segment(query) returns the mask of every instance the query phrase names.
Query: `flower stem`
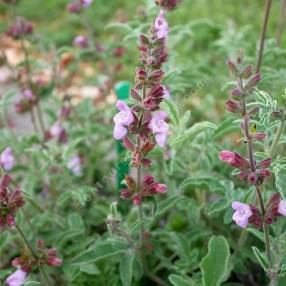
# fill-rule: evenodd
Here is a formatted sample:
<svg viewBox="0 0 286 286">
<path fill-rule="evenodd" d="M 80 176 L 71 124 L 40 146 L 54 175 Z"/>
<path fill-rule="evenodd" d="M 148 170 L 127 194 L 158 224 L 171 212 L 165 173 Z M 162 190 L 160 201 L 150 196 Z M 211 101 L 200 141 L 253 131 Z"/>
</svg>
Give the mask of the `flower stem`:
<svg viewBox="0 0 286 286">
<path fill-rule="evenodd" d="M 243 94 L 242 101 L 241 100 L 242 105 L 243 127 L 245 137 L 247 144 L 248 155 L 250 166 L 251 171 L 254 173 L 256 172 L 256 166 L 253 149 L 253 142 L 252 138 L 249 133 L 248 116 L 246 109 L 246 103 L 245 98 L 246 94 Z M 273 268 L 270 245 L 269 228 L 267 223 L 263 220 L 263 225 L 264 239 L 266 255 L 269 263 L 269 267 L 271 271 Z M 262 216 L 263 216 L 264 219 L 265 213 L 265 208 L 263 200 L 261 191 L 260 186 L 257 182 L 255 185 L 255 189 L 257 198 Z M 238 83 L 242 91 L 243 89 L 244 91 L 242 78 L 240 78 Z M 270 278 L 272 281 L 272 276 Z"/>
<path fill-rule="evenodd" d="M 256 73 L 259 73 L 262 61 L 263 54 L 264 48 L 265 37 L 266 35 L 268 23 L 269 16 L 272 3 L 272 0 L 266 0 L 265 5 L 263 24 L 263 27 L 260 39 L 259 51 L 257 60 L 256 69 Z"/>
<path fill-rule="evenodd" d="M 140 203 L 138 207 L 138 215 L 141 222 L 140 233 L 140 253 L 142 261 L 142 263 L 145 275 L 148 272 L 145 255 L 144 252 L 145 241 L 144 240 L 144 231 L 145 233 L 143 221 L 144 217 L 143 213 L 142 204 Z M 137 168 L 137 182 L 138 194 L 141 194 L 141 183 L 142 169 L 141 162 L 140 162 L 138 167 Z M 139 135 L 138 133 L 137 142 L 137 147 L 139 151 L 141 143 L 140 137 L 140 134 Z M 140 118 L 140 122 L 139 124 L 141 130 L 141 124 L 142 118 Z M 140 130 L 139 129 L 139 134 L 140 132 Z"/>
<path fill-rule="evenodd" d="M 36 253 L 35 253 L 33 248 L 29 241 L 28 240 L 26 236 L 19 226 L 16 224 L 15 223 L 15 227 L 22 238 L 29 249 L 32 255 L 36 258 L 37 258 Z"/>
<path fill-rule="evenodd" d="M 28 78 L 28 82 L 30 90 L 33 91 L 32 85 L 31 70 L 29 55 L 23 39 L 21 39 L 21 47 L 24 53 L 25 59 L 25 67 Z M 45 135 L 45 130 L 42 113 L 40 106 L 40 101 L 38 101 L 36 105 L 36 110 L 38 118 L 40 125 L 41 132 Z M 30 112 L 32 123 L 36 132 L 38 132 L 38 128 L 36 122 L 36 118 L 35 116 L 33 107 L 32 107 Z"/>
<path fill-rule="evenodd" d="M 41 265 L 39 268 L 42 275 L 46 281 L 46 283 L 48 286 L 52 286 L 49 280 L 49 278 L 46 272 L 44 265 Z"/>
<path fill-rule="evenodd" d="M 276 38 L 277 46 L 279 47 L 281 44 L 281 38 L 282 34 L 285 24 L 286 5 L 286 0 L 281 0 L 281 5 L 280 14 L 278 22 L 276 34 Z"/>
</svg>

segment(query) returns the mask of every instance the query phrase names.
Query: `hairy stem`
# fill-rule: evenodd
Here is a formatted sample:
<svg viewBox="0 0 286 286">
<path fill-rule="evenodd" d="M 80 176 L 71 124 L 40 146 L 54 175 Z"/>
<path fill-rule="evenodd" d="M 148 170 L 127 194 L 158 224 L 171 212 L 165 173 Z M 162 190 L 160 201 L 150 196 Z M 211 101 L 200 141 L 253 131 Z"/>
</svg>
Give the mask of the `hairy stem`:
<svg viewBox="0 0 286 286">
<path fill-rule="evenodd" d="M 15 227 L 25 243 L 28 248 L 33 256 L 36 258 L 37 258 L 36 254 L 33 248 L 28 239 L 24 233 L 21 229 L 16 223 L 15 226 Z"/>
<path fill-rule="evenodd" d="M 249 132 L 248 117 L 247 111 L 246 108 L 246 103 L 245 96 L 248 94 L 244 92 L 241 102 L 242 104 L 243 128 L 245 137 L 247 144 L 248 155 L 250 166 L 250 168 L 253 173 L 256 172 L 256 165 L 254 155 L 253 146 L 253 142 L 252 137 Z M 264 220 L 263 222 L 263 226 L 265 249 L 270 269 L 271 271 L 273 268 L 273 264 L 271 255 L 270 242 L 269 229 L 268 225 Z M 265 215 L 265 208 L 263 200 L 261 191 L 260 186 L 257 182 L 255 186 L 256 195 L 259 205 L 261 213 L 264 218 Z M 244 90 L 242 78 L 239 78 L 238 84 L 243 92 Z M 272 276 L 270 278 L 272 281 Z"/>
<path fill-rule="evenodd" d="M 145 241 L 144 240 L 144 232 L 145 232 L 143 223 L 141 223 L 140 232 L 140 251 L 144 273 L 146 273 L 148 272 L 147 267 L 146 260 L 144 252 Z M 138 194 L 141 194 L 142 190 L 141 189 L 141 182 L 142 170 L 141 163 L 139 163 L 139 165 L 137 168 L 137 182 Z M 138 207 L 138 215 L 141 222 L 143 221 L 144 217 L 143 213 L 142 204 L 140 203 Z M 141 141 L 140 138 L 140 134 L 139 135 L 138 133 L 137 142 L 137 150 L 140 150 Z M 141 117 L 139 125 L 141 125 L 142 118 Z M 139 134 L 140 132 L 140 130 L 139 129 Z"/>
<path fill-rule="evenodd" d="M 45 269 L 44 265 L 41 265 L 39 268 L 41 273 L 44 278 L 46 282 L 47 286 L 52 286 L 52 284 L 50 283 L 48 275 Z"/>
<path fill-rule="evenodd" d="M 285 24 L 286 5 L 286 0 L 281 0 L 280 16 L 279 17 L 277 28 L 276 34 L 276 38 L 277 46 L 279 47 L 281 44 L 281 38 L 282 34 Z"/>
<path fill-rule="evenodd" d="M 272 3 L 272 0 L 266 0 L 265 5 L 264 15 L 262 32 L 261 34 L 260 41 L 259 50 L 256 67 L 256 73 L 259 73 L 262 61 L 263 55 L 265 38 L 267 30 L 268 25 L 268 21 Z"/>
<path fill-rule="evenodd" d="M 25 59 L 25 67 L 28 78 L 28 82 L 30 90 L 34 91 L 33 90 L 32 86 L 31 69 L 29 55 L 28 51 L 26 47 L 23 39 L 21 39 L 21 47 L 24 53 Z M 40 125 L 41 132 L 45 135 L 45 130 L 43 118 L 42 113 L 40 106 L 40 102 L 38 101 L 36 105 L 36 110 L 38 118 Z M 33 106 L 30 111 L 31 120 L 33 125 L 36 132 L 38 132 L 38 128 L 36 122 L 36 115 L 35 117 Z"/>
</svg>

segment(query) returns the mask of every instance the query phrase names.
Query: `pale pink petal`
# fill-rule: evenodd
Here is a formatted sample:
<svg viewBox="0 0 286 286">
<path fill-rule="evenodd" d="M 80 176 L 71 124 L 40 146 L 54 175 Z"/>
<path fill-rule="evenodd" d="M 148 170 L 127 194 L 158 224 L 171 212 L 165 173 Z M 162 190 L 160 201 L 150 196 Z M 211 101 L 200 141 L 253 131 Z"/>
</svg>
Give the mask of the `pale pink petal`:
<svg viewBox="0 0 286 286">
<path fill-rule="evenodd" d="M 166 145 L 167 137 L 167 133 L 158 133 L 155 135 L 155 139 L 158 145 L 162 148 Z"/>
<path fill-rule="evenodd" d="M 279 203 L 277 211 L 278 213 L 284 216 L 286 216 L 286 200 L 281 200 Z"/>
<path fill-rule="evenodd" d="M 128 130 L 127 129 L 127 128 L 121 125 L 117 125 L 117 123 L 114 127 L 114 131 L 113 135 L 116 140 L 120 140 L 125 136 L 126 136 Z"/>
<path fill-rule="evenodd" d="M 159 38 L 166 38 L 168 35 L 169 29 L 167 21 L 166 21 L 164 16 L 164 12 L 165 11 L 161 10 L 158 16 L 155 21 L 154 25 L 156 36 Z"/>
<path fill-rule="evenodd" d="M 7 282 L 8 286 L 20 286 L 24 284 L 26 279 L 27 273 L 27 272 L 21 269 L 19 269 L 12 273 L 6 280 L 6 284 Z"/>
</svg>

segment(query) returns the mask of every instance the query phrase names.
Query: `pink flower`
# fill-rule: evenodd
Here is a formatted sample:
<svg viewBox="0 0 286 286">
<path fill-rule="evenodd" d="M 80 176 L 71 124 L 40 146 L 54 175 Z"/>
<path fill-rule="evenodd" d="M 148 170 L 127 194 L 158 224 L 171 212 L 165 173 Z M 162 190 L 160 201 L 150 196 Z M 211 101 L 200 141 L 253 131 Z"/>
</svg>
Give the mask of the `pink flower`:
<svg viewBox="0 0 286 286">
<path fill-rule="evenodd" d="M 78 3 L 69 3 L 67 7 L 67 10 L 71 13 L 78 13 L 81 9 L 81 5 Z"/>
<path fill-rule="evenodd" d="M 128 126 L 134 121 L 134 117 L 132 112 L 130 108 L 129 108 L 127 104 L 120 100 L 118 100 L 116 105 L 120 112 L 115 115 L 113 119 L 113 120 L 115 124 L 114 130 L 114 134 L 113 135 L 116 140 L 120 140 L 121 139 L 127 134 L 128 130 L 126 127 L 127 126 Z"/>
<path fill-rule="evenodd" d="M 248 160 L 244 158 L 239 154 L 238 153 L 225 150 L 223 151 L 221 151 L 219 156 L 220 158 L 220 160 L 224 161 L 230 165 L 230 166 L 241 169 L 242 170 L 248 169 L 250 166 Z"/>
<path fill-rule="evenodd" d="M 47 250 L 47 254 L 46 263 L 49 265 L 54 266 L 58 266 L 62 265 L 63 262 L 62 259 L 61 259 L 57 257 L 58 253 L 56 249 L 54 248 L 52 248 Z"/>
<path fill-rule="evenodd" d="M 270 166 L 272 162 L 272 160 L 269 156 L 269 158 L 265 159 L 261 161 L 260 161 L 259 165 L 263 168 L 266 168 Z"/>
<path fill-rule="evenodd" d="M 86 8 L 92 4 L 93 0 L 80 0 L 80 2 L 82 6 L 82 7 Z"/>
<path fill-rule="evenodd" d="M 59 137 L 61 133 L 62 133 L 64 129 L 59 121 L 58 121 L 56 122 L 55 122 L 53 126 L 52 126 L 50 130 L 50 135 L 51 133 L 52 137 Z"/>
<path fill-rule="evenodd" d="M 169 127 L 165 120 L 167 118 L 167 114 L 163 111 L 160 111 L 153 116 L 149 124 L 149 128 L 152 130 L 155 135 L 155 139 L 158 145 L 163 148 L 165 146 L 167 138 Z"/>
<path fill-rule="evenodd" d="M 80 175 L 81 173 L 81 160 L 79 156 L 76 155 L 72 157 L 69 161 L 67 165 L 67 168 L 72 171 L 75 175 Z"/>
<path fill-rule="evenodd" d="M 22 96 L 27 99 L 32 100 L 34 99 L 34 96 L 31 90 L 29 89 L 27 89 L 22 92 Z"/>
<path fill-rule="evenodd" d="M 9 147 L 8 147 L 1 153 L 0 158 L 0 163 L 4 170 L 8 171 L 12 169 L 14 166 L 14 159 L 13 150 Z"/>
<path fill-rule="evenodd" d="M 160 6 L 164 8 L 169 11 L 171 11 L 175 9 L 180 2 L 181 4 L 181 0 L 155 0 L 155 3 Z"/>
<path fill-rule="evenodd" d="M 78 36 L 74 39 L 74 42 L 73 42 L 75 46 L 77 46 L 81 48 L 87 48 L 88 46 L 88 38 L 84 36 L 80 36 L 82 35 Z"/>
<path fill-rule="evenodd" d="M 154 25 L 155 31 L 157 38 L 167 38 L 167 37 L 169 30 L 168 24 L 166 20 L 165 21 L 164 12 L 165 11 L 161 10 L 158 16 L 155 21 Z"/>
<path fill-rule="evenodd" d="M 235 211 L 234 216 L 233 214 L 233 219 L 237 225 L 241 227 L 242 228 L 246 228 L 249 221 L 249 219 L 252 215 L 252 213 L 251 209 L 249 205 L 235 201 L 232 203 L 232 207 Z"/>
<path fill-rule="evenodd" d="M 122 189 L 120 192 L 120 197 L 123 199 L 128 199 L 132 194 L 130 190 L 128 189 Z"/>
<path fill-rule="evenodd" d="M 286 216 L 286 200 L 281 200 L 279 203 L 278 207 L 277 212 L 283 216 Z"/>
<path fill-rule="evenodd" d="M 25 271 L 21 269 L 18 269 L 6 279 L 6 283 L 10 286 L 20 286 L 24 284 L 26 279 L 26 277 L 28 273 Z"/>
<path fill-rule="evenodd" d="M 133 204 L 136 206 L 140 206 L 142 202 L 142 199 L 140 195 L 137 195 L 133 197 Z"/>
</svg>

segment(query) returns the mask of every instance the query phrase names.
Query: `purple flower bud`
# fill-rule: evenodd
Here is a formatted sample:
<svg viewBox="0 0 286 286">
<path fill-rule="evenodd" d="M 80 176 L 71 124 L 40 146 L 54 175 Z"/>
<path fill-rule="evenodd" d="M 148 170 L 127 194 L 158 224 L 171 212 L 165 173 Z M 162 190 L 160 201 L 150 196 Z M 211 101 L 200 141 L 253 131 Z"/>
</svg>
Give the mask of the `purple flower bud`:
<svg viewBox="0 0 286 286">
<path fill-rule="evenodd" d="M 79 13 L 81 9 L 81 7 L 80 3 L 74 2 L 76 3 L 69 3 L 67 7 L 68 12 L 73 13 Z"/>
<path fill-rule="evenodd" d="M 252 215 L 252 213 L 251 209 L 249 205 L 235 201 L 232 203 L 232 207 L 235 211 L 234 216 L 233 214 L 233 219 L 237 225 L 241 227 L 242 228 L 246 228 L 248 224 L 249 220 Z"/>
<path fill-rule="evenodd" d="M 228 111 L 235 113 L 237 112 L 241 112 L 241 106 L 240 102 L 229 99 L 230 100 L 227 100 L 225 104 Z"/>
<path fill-rule="evenodd" d="M 122 189 L 120 192 L 120 196 L 122 199 L 126 199 L 130 198 L 132 194 L 130 190 L 128 189 Z"/>
<path fill-rule="evenodd" d="M 235 88 L 231 90 L 231 95 L 235 97 L 241 97 L 243 93 L 242 93 L 241 89 L 237 88 Z"/>
<path fill-rule="evenodd" d="M 227 62 L 227 65 L 230 72 L 235 76 L 237 76 L 239 73 L 238 69 L 234 63 L 229 59 Z"/>
<path fill-rule="evenodd" d="M 139 94 L 136 89 L 130 89 L 130 96 L 134 99 L 138 101 L 141 101 L 141 98 Z"/>
<path fill-rule="evenodd" d="M 88 46 L 88 38 L 84 36 L 77 36 L 74 40 L 74 45 L 84 49 L 85 48 L 89 47 Z"/>
<path fill-rule="evenodd" d="M 245 170 L 249 168 L 250 166 L 248 160 L 244 158 L 239 154 L 238 153 L 224 150 L 225 151 L 221 151 L 219 156 L 221 160 L 227 163 L 231 166 L 237 168 L 238 168 L 241 170 Z"/>
<path fill-rule="evenodd" d="M 253 89 L 255 86 L 256 88 L 256 86 L 261 79 L 261 75 L 259 73 L 257 74 L 256 74 L 250 78 L 248 82 L 246 84 L 245 88 L 249 90 Z"/>
<path fill-rule="evenodd" d="M 254 139 L 256 139 L 258 141 L 262 141 L 266 139 L 267 138 L 267 134 L 265 133 L 258 133 L 254 134 Z"/>
<path fill-rule="evenodd" d="M 169 11 L 171 11 L 175 9 L 179 3 L 181 3 L 182 0 L 155 0 L 155 3 L 165 9 Z"/>
<path fill-rule="evenodd" d="M 133 204 L 136 206 L 140 206 L 142 202 L 142 199 L 140 195 L 137 195 L 133 197 Z"/>
<path fill-rule="evenodd" d="M 272 162 L 272 160 L 269 156 L 269 158 L 265 159 L 261 161 L 260 161 L 259 165 L 263 168 L 266 168 L 270 166 Z"/>
<path fill-rule="evenodd" d="M 254 172 L 253 172 L 249 174 L 248 177 L 248 182 L 253 185 L 256 185 L 258 181 L 258 177 L 256 173 Z"/>
<path fill-rule="evenodd" d="M 136 73 L 136 78 L 139 80 L 145 80 L 145 79 L 147 75 L 146 71 L 142 68 L 137 68 Z"/>
<path fill-rule="evenodd" d="M 164 74 L 164 73 L 163 71 L 159 69 L 160 70 L 156 70 L 151 73 L 149 77 L 150 80 L 155 81 L 160 81 Z"/>
<path fill-rule="evenodd" d="M 247 79 L 252 75 L 253 71 L 253 66 L 251 65 L 247 65 L 249 66 L 246 66 L 243 70 L 241 75 L 243 79 Z"/>
</svg>

